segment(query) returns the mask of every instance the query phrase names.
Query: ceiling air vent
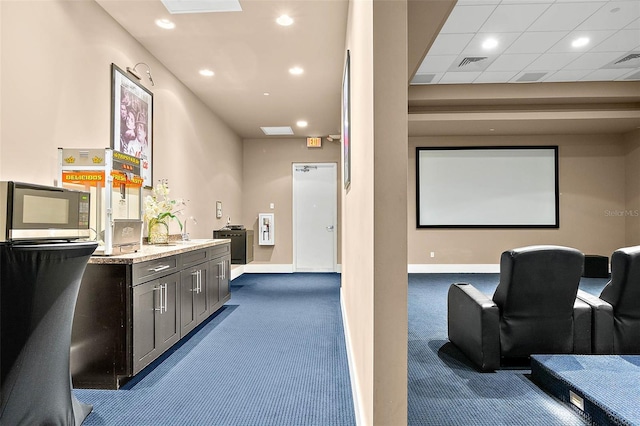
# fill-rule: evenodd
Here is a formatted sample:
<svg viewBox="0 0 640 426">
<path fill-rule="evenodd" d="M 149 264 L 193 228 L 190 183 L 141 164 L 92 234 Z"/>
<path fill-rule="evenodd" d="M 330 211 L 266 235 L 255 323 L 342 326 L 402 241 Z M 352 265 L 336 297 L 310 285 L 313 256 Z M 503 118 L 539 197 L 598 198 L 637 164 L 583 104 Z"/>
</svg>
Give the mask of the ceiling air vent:
<svg viewBox="0 0 640 426">
<path fill-rule="evenodd" d="M 603 67 L 605 69 L 631 69 L 640 67 L 640 51 L 632 51 L 625 54 L 617 58 Z"/>
<path fill-rule="evenodd" d="M 614 62 L 615 66 L 616 65 L 630 61 L 632 61 L 640 58 L 640 53 L 631 53 L 633 54 L 629 54 L 622 58 Z"/>
<path fill-rule="evenodd" d="M 458 65 L 459 68 L 465 67 L 488 59 L 488 57 L 465 57 Z"/>
<path fill-rule="evenodd" d="M 521 75 L 518 79 L 515 80 L 518 82 L 533 82 L 538 81 L 548 73 L 545 72 L 532 72 L 528 73 L 525 73 Z"/>
<path fill-rule="evenodd" d="M 437 74 L 416 74 L 412 80 L 411 84 L 428 84 L 432 82 L 436 75 Z"/>
</svg>

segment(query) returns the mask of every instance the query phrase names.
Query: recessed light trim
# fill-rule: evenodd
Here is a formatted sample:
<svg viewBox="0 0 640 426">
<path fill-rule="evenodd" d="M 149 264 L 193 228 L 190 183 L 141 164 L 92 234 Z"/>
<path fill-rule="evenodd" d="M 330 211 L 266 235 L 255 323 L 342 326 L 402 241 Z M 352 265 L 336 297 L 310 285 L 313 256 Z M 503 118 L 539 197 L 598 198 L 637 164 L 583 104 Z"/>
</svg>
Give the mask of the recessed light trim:
<svg viewBox="0 0 640 426">
<path fill-rule="evenodd" d="M 277 23 L 282 26 L 289 26 L 293 24 L 294 20 L 289 16 L 285 14 L 280 16 L 276 19 L 276 21 Z"/>
<path fill-rule="evenodd" d="M 577 48 L 586 46 L 588 43 L 589 45 L 590 39 L 587 37 L 579 37 L 572 42 L 572 47 Z"/>
<path fill-rule="evenodd" d="M 173 29 L 176 27 L 175 23 L 168 19 L 157 19 L 155 20 L 155 24 L 159 27 L 165 29 Z"/>
<path fill-rule="evenodd" d="M 199 72 L 200 75 L 207 77 L 211 77 L 215 75 L 214 71 L 213 71 L 209 69 L 201 69 Z"/>
<path fill-rule="evenodd" d="M 289 69 L 289 73 L 293 75 L 300 75 L 304 73 L 304 70 L 300 67 L 296 66 Z"/>
<path fill-rule="evenodd" d="M 308 123 L 308 122 L 304 120 L 301 120 L 297 121 L 296 125 L 299 127 L 307 127 Z"/>
</svg>

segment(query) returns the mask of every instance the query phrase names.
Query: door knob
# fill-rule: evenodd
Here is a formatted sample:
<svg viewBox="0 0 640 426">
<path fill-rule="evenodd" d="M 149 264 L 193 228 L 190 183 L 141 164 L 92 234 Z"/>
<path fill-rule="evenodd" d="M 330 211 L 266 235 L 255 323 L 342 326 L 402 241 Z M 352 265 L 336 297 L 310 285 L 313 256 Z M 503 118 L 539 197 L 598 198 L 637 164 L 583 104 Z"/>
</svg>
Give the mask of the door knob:
<svg viewBox="0 0 640 426">
<path fill-rule="evenodd" d="M 327 226 L 326 229 L 329 231 L 333 231 L 334 227 L 333 225 L 329 225 L 331 226 Z"/>
</svg>

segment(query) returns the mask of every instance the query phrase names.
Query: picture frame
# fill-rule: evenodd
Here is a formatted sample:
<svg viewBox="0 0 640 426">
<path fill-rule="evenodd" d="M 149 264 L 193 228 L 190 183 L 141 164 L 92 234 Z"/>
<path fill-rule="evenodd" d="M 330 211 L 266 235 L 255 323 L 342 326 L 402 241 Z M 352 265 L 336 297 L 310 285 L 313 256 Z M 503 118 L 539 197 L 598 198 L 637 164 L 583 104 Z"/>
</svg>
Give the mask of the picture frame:
<svg viewBox="0 0 640 426">
<path fill-rule="evenodd" d="M 350 130 L 351 108 L 350 79 L 350 51 L 347 49 L 342 88 L 342 133 L 341 137 L 343 149 L 343 177 L 345 190 L 350 189 L 351 179 L 351 134 Z"/>
<path fill-rule="evenodd" d="M 128 77 L 127 73 L 112 63 L 111 68 L 111 101 L 111 149 L 140 158 L 140 171 L 144 187 L 149 188 L 153 186 L 153 93 L 137 82 Z"/>
</svg>

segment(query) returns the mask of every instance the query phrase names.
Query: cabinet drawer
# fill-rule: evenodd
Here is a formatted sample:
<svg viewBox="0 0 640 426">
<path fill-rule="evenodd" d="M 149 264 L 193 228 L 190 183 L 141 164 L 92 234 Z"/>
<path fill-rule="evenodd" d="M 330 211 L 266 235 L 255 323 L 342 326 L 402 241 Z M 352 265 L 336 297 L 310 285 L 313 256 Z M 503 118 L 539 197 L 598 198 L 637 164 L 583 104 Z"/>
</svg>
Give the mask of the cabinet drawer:
<svg viewBox="0 0 640 426">
<path fill-rule="evenodd" d="M 214 258 L 223 256 L 230 253 L 230 246 L 229 242 L 224 244 L 215 246 L 211 248 L 210 249 L 211 256 L 212 260 Z"/>
<path fill-rule="evenodd" d="M 160 277 L 168 275 L 176 271 L 178 267 L 178 256 L 170 256 L 163 258 L 137 264 L 134 264 L 133 269 L 133 284 L 134 286 L 147 281 Z"/>
<path fill-rule="evenodd" d="M 206 249 L 199 249 L 201 250 L 196 250 L 188 252 L 182 254 L 182 263 L 183 267 L 187 267 L 195 264 L 203 262 L 210 259 L 210 252 Z"/>
</svg>

